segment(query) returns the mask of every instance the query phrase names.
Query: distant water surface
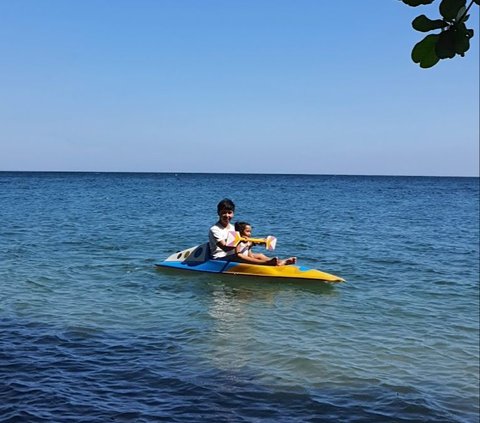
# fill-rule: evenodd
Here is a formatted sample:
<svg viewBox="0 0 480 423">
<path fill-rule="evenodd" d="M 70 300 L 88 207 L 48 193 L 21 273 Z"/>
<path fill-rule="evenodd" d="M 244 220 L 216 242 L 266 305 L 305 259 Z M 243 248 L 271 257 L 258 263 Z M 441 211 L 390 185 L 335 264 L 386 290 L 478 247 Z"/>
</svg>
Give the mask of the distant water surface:
<svg viewBox="0 0 480 423">
<path fill-rule="evenodd" d="M 0 422 L 198 422 L 478 422 L 479 410 L 479 178 L 459 178 L 189 174 L 0 173 Z M 256 237 L 272 234 L 278 238 L 276 255 L 297 255 L 300 264 L 343 276 L 348 282 L 334 286 L 317 283 L 282 282 L 157 271 L 153 265 L 173 252 L 204 242 L 209 228 L 216 220 L 216 203 L 227 196 L 237 204 L 236 218 L 252 223 Z"/>
</svg>

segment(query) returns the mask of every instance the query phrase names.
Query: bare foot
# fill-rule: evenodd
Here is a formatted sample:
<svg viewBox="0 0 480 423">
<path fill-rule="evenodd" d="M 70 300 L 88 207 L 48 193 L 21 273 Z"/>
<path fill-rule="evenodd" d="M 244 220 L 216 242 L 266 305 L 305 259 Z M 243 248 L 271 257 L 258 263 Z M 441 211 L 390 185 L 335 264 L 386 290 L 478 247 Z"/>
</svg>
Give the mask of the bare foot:
<svg viewBox="0 0 480 423">
<path fill-rule="evenodd" d="M 291 257 L 285 260 L 285 265 L 295 264 L 297 262 L 297 258 L 295 257 Z"/>
<path fill-rule="evenodd" d="M 266 264 L 270 265 L 275 266 L 279 265 L 279 259 L 277 257 L 273 257 L 275 258 L 270 259 Z"/>
<path fill-rule="evenodd" d="M 279 260 L 277 265 L 280 266 L 295 264 L 297 260 L 296 257 L 290 257 L 290 258 L 282 260 Z"/>
</svg>

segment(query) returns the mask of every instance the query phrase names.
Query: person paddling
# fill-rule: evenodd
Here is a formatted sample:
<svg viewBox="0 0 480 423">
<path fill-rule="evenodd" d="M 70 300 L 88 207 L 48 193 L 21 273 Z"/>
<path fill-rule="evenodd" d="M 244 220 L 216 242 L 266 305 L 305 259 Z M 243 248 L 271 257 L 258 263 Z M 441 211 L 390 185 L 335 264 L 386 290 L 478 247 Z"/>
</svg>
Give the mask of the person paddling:
<svg viewBox="0 0 480 423">
<path fill-rule="evenodd" d="M 234 260 L 237 261 L 255 264 L 278 266 L 293 264 L 297 261 L 296 257 L 290 257 L 286 259 L 280 259 L 276 257 L 271 258 L 261 253 L 256 253 L 252 251 L 253 243 L 248 241 L 240 241 L 235 248 L 235 256 Z M 241 236 L 245 238 L 251 238 L 252 230 L 252 226 L 246 222 L 235 222 L 235 230 L 240 233 Z"/>
<path fill-rule="evenodd" d="M 232 218 L 234 217 L 235 205 L 232 200 L 225 198 L 218 203 L 217 208 L 217 212 L 219 219 L 216 224 L 211 227 L 209 231 L 209 245 L 212 259 L 232 259 L 235 254 L 235 247 L 227 246 L 226 241 L 229 232 L 234 231 L 234 227 L 231 223 Z"/>
</svg>

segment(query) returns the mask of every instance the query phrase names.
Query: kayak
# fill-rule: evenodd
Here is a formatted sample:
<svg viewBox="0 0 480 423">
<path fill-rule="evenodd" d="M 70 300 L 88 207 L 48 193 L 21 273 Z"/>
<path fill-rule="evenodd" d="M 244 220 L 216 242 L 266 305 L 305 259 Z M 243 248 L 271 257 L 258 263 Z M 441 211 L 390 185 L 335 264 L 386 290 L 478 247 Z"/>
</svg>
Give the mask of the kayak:
<svg viewBox="0 0 480 423">
<path fill-rule="evenodd" d="M 189 248 L 171 255 L 162 262 L 156 264 L 156 268 L 163 268 L 176 269 L 209 273 L 276 278 L 291 279 L 314 280 L 328 282 L 344 282 L 343 278 L 318 270 L 295 265 L 273 266 L 244 263 L 210 258 L 210 252 L 208 243 Z"/>
</svg>

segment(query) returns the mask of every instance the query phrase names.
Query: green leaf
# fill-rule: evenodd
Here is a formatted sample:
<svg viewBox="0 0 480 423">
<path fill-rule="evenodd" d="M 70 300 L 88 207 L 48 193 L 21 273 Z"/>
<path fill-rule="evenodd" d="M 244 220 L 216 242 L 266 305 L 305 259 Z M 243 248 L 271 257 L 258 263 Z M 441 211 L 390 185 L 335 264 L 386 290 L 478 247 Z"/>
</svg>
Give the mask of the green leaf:
<svg viewBox="0 0 480 423">
<path fill-rule="evenodd" d="M 466 7 L 464 6 L 462 6 L 458 11 L 456 16 L 455 19 L 456 22 L 459 22 L 461 18 L 463 20 L 464 15 L 465 17 Z"/>
<path fill-rule="evenodd" d="M 455 30 L 452 28 L 441 33 L 435 47 L 435 52 L 438 58 L 443 59 L 448 58 L 452 58 L 456 55 L 455 42 Z"/>
<path fill-rule="evenodd" d="M 465 24 L 463 23 L 459 23 L 453 27 L 454 30 L 466 36 L 468 36 L 468 30 Z"/>
<path fill-rule="evenodd" d="M 440 60 L 435 51 L 435 47 L 439 38 L 439 34 L 429 34 L 422 40 L 415 45 L 412 51 L 411 57 L 414 62 L 419 64 L 423 68 L 429 68 L 433 66 Z"/>
<path fill-rule="evenodd" d="M 444 21 L 439 19 L 435 20 L 430 19 L 424 15 L 420 15 L 412 21 L 412 27 L 416 30 L 422 32 L 427 32 L 432 30 L 444 28 L 449 24 Z"/>
<path fill-rule="evenodd" d="M 425 5 L 433 3 L 434 0 L 400 0 L 404 3 L 410 6 L 415 7 L 421 5 Z"/>
<path fill-rule="evenodd" d="M 454 34 L 454 42 L 455 52 L 461 56 L 463 57 L 466 51 L 468 51 L 470 47 L 470 43 L 469 38 L 461 34 L 457 31 Z"/>
<path fill-rule="evenodd" d="M 465 24 L 461 23 L 455 29 L 454 27 L 453 37 L 455 52 L 463 57 L 465 52 L 469 50 L 470 46 L 470 39 L 473 35 L 473 30 L 466 28 Z"/>
<path fill-rule="evenodd" d="M 474 0 L 475 3 L 480 6 L 480 0 Z"/>
<path fill-rule="evenodd" d="M 439 7 L 441 15 L 447 20 L 452 22 L 456 18 L 458 13 L 460 9 L 466 5 L 466 0 L 442 0 Z"/>
</svg>

